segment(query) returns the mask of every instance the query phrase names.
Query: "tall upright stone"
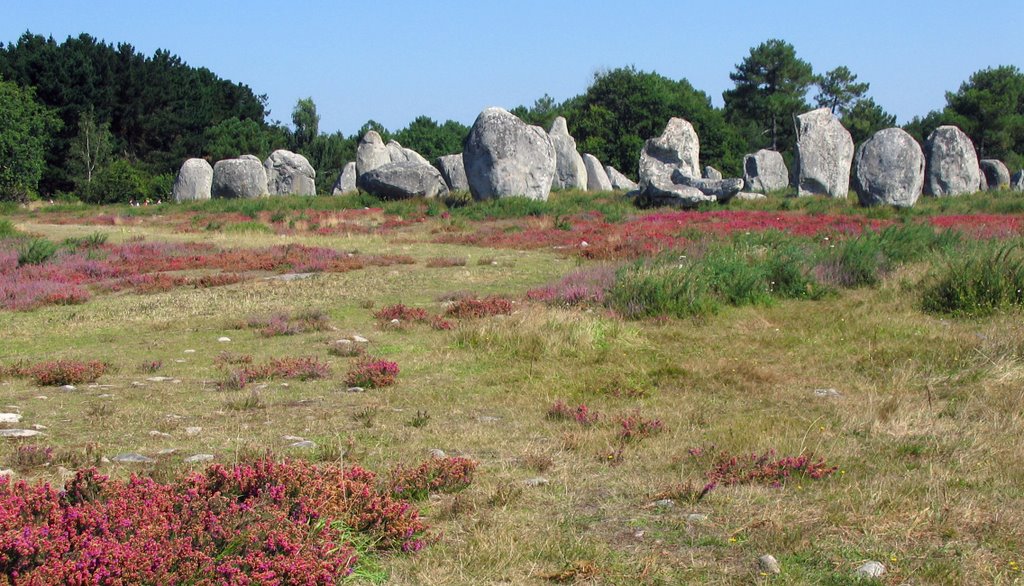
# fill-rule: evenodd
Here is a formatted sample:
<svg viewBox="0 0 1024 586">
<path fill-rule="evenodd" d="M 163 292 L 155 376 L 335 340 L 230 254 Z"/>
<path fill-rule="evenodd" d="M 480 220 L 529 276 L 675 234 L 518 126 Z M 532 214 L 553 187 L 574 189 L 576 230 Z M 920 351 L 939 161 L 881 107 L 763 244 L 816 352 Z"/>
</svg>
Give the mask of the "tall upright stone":
<svg viewBox="0 0 1024 586">
<path fill-rule="evenodd" d="M 245 199 L 263 197 L 268 195 L 266 170 L 261 161 L 253 155 L 243 155 L 237 158 L 218 161 L 213 168 L 212 194 L 214 198 L 238 199 Z"/>
<path fill-rule="evenodd" d="M 435 166 L 439 171 L 451 191 L 469 191 L 469 186 L 464 164 L 462 153 L 440 156 Z"/>
<path fill-rule="evenodd" d="M 554 148 L 548 133 L 539 127 L 528 125 L 504 109 L 493 107 L 482 111 L 474 123 L 467 138 L 463 156 L 465 169 L 471 193 L 476 200 L 484 200 L 509 196 L 522 196 L 545 201 L 549 196 L 556 165 Z"/>
<path fill-rule="evenodd" d="M 1008 169 L 1002 161 L 995 159 L 982 159 L 980 162 L 980 168 L 987 183 L 987 189 L 992 191 L 1009 189 L 1010 181 L 1010 174 Z"/>
<path fill-rule="evenodd" d="M 357 147 L 356 160 L 356 165 L 357 177 L 377 167 L 391 162 L 391 156 L 380 135 L 375 130 L 369 130 L 361 139 Z"/>
<path fill-rule="evenodd" d="M 936 128 L 929 136 L 925 144 L 926 164 L 926 194 L 938 197 L 957 196 L 978 191 L 982 180 L 979 162 L 972 140 L 956 126 L 947 125 Z"/>
<path fill-rule="evenodd" d="M 776 151 L 763 149 L 751 154 L 745 155 L 743 163 L 745 190 L 758 193 L 766 193 L 785 189 L 789 184 L 790 180 L 789 173 L 782 154 Z"/>
<path fill-rule="evenodd" d="M 699 138 L 691 123 L 681 118 L 670 118 L 664 131 L 659 137 L 648 139 L 645 143 L 639 158 L 639 175 L 641 187 L 653 183 L 670 185 L 672 173 L 678 169 L 688 177 L 701 178 L 701 172 L 699 164 Z"/>
<path fill-rule="evenodd" d="M 357 191 L 356 179 L 357 181 L 356 162 L 347 162 L 332 188 L 332 195 L 348 195 Z"/>
<path fill-rule="evenodd" d="M 172 195 L 175 201 L 179 202 L 211 199 L 213 176 L 213 168 L 205 159 L 192 158 L 185 161 L 180 169 L 173 186 Z"/>
<path fill-rule="evenodd" d="M 1018 192 L 1024 192 L 1024 168 L 1014 173 L 1011 178 L 1010 185 L 1010 190 Z"/>
<path fill-rule="evenodd" d="M 925 159 L 921 147 L 911 135 L 899 128 L 888 128 L 878 131 L 858 147 L 855 163 L 854 185 L 860 204 L 864 206 L 883 205 L 890 205 L 898 207 L 912 207 L 921 195 L 924 183 Z"/>
<path fill-rule="evenodd" d="M 795 146 L 794 169 L 794 178 L 799 196 L 818 195 L 826 195 L 833 198 L 846 198 L 849 192 L 850 173 L 854 155 L 854 145 L 851 135 L 835 117 L 829 108 L 821 108 L 797 116 L 798 138 Z"/>
<path fill-rule="evenodd" d="M 587 182 L 587 191 L 612 191 L 612 185 L 609 178 L 600 161 L 593 155 L 588 153 L 582 156 L 586 168 Z"/>
<path fill-rule="evenodd" d="M 309 161 L 302 155 L 286 150 L 280 149 L 274 151 L 264 162 L 265 171 L 267 175 L 267 187 L 269 195 L 289 195 L 312 196 L 316 195 L 315 177 L 316 173 Z"/>
<path fill-rule="evenodd" d="M 556 158 L 556 169 L 553 181 L 552 188 L 557 189 L 578 189 L 582 190 L 588 188 L 588 180 L 587 169 L 583 159 L 577 150 L 575 139 L 568 133 L 566 118 L 560 116 L 555 118 L 548 134 L 554 147 Z"/>
</svg>

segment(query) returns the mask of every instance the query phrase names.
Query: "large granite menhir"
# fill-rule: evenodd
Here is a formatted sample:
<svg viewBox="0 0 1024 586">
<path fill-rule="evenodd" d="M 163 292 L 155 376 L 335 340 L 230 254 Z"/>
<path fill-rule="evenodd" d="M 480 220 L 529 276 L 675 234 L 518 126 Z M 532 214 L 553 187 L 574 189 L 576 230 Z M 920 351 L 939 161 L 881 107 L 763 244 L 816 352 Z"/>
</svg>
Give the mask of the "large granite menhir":
<svg viewBox="0 0 1024 586">
<path fill-rule="evenodd" d="M 482 111 L 471 128 L 464 147 L 463 159 L 470 190 L 475 200 L 484 200 L 512 196 L 522 196 L 543 201 L 548 198 L 555 173 L 556 163 L 555 149 L 548 134 L 539 127 L 528 125 L 504 109 L 493 107 Z"/>
</svg>

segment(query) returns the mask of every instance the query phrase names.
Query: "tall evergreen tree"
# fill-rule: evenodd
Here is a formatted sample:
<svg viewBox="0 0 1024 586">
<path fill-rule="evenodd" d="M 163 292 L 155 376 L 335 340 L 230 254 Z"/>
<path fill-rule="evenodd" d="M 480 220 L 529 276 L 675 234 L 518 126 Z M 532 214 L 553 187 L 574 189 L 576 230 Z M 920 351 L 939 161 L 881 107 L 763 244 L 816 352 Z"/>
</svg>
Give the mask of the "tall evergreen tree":
<svg viewBox="0 0 1024 586">
<path fill-rule="evenodd" d="M 736 87 L 723 93 L 726 115 L 729 121 L 741 127 L 747 136 L 751 149 L 767 147 L 777 150 L 788 150 L 793 146 L 795 131 L 793 121 L 795 116 L 808 109 L 806 94 L 814 80 L 812 68 L 808 63 L 798 58 L 792 45 L 782 40 L 771 39 L 751 49 L 749 54 L 730 76 Z"/>
<path fill-rule="evenodd" d="M 815 83 L 819 88 L 819 93 L 815 96 L 816 106 L 830 108 L 833 114 L 840 115 L 845 115 L 857 102 L 863 98 L 871 84 L 864 82 L 857 82 L 857 75 L 852 73 L 847 66 L 840 66 L 821 75 L 815 77 Z"/>
</svg>

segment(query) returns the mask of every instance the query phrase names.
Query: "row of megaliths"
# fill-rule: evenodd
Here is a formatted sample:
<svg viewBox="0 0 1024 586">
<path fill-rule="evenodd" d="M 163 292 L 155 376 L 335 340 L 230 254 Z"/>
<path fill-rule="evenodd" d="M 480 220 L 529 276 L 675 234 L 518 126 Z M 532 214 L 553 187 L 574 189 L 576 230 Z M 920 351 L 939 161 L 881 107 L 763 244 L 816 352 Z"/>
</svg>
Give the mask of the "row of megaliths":
<svg viewBox="0 0 1024 586">
<path fill-rule="evenodd" d="M 440 157 L 432 164 L 415 151 L 391 140 L 386 145 L 376 131 L 368 131 L 358 143 L 356 160 L 345 165 L 332 190 L 332 195 L 344 195 L 361 190 L 385 199 L 446 197 L 451 191 L 469 191 L 477 201 L 514 195 L 546 200 L 552 189 L 631 192 L 641 204 L 691 207 L 710 202 L 723 203 L 733 198 L 752 199 L 793 186 L 799 196 L 813 195 L 846 198 L 852 184 L 862 205 L 912 206 L 923 193 L 940 197 L 961 195 L 987 189 L 1024 189 L 1024 170 L 1011 177 L 1004 163 L 990 158 L 979 161 L 970 138 L 954 126 L 941 126 L 929 136 L 923 149 L 907 132 L 895 127 L 879 131 L 855 150 L 850 134 L 827 108 L 804 113 L 797 118 L 798 137 L 793 154 L 793 170 L 788 170 L 781 153 L 766 149 L 744 156 L 743 178 L 725 178 L 714 167 L 699 165 L 700 142 L 693 125 L 681 118 L 671 118 L 661 136 L 647 140 L 638 158 L 638 184 L 590 154 L 580 154 L 562 116 L 555 119 L 549 132 L 528 124 L 501 108 L 487 108 L 477 117 L 465 142 L 464 152 Z M 176 201 L 216 198 L 247 198 L 286 195 L 315 195 L 315 171 L 304 156 L 279 149 L 263 162 L 251 155 L 219 161 L 212 167 L 203 159 L 190 159 L 183 164 L 172 193 Z"/>
</svg>

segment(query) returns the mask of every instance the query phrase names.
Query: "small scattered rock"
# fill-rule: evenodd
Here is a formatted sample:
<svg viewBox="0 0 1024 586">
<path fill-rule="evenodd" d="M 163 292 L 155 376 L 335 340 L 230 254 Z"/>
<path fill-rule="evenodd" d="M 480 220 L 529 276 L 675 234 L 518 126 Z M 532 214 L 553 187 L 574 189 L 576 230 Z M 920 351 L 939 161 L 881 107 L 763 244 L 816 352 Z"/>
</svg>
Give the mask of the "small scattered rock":
<svg viewBox="0 0 1024 586">
<path fill-rule="evenodd" d="M 40 424 L 34 424 L 30 427 L 35 430 L 44 430 L 48 429 L 48 427 L 44 425 Z"/>
<path fill-rule="evenodd" d="M 316 443 L 308 440 L 300 441 L 291 444 L 287 447 L 294 448 L 307 449 L 311 449 L 316 448 Z"/>
<path fill-rule="evenodd" d="M 886 568 L 881 562 L 871 560 L 867 562 L 859 567 L 855 572 L 856 576 L 864 578 L 878 578 L 886 574 Z"/>
<path fill-rule="evenodd" d="M 152 382 L 166 382 L 174 380 L 173 377 L 161 376 L 154 376 L 146 378 L 147 381 Z"/>
<path fill-rule="evenodd" d="M 687 521 L 693 523 L 704 522 L 708 520 L 708 516 L 705 514 L 696 513 L 692 513 L 687 515 Z"/>
<path fill-rule="evenodd" d="M 159 450 L 157 453 L 158 456 L 166 456 L 174 454 L 178 451 L 177 448 L 166 448 Z"/>
<path fill-rule="evenodd" d="M 351 387 L 347 387 L 346 391 L 349 392 L 354 393 L 358 393 L 365 392 L 365 388 L 358 386 L 349 386 Z"/>
<path fill-rule="evenodd" d="M 13 479 L 15 475 L 14 471 L 11 469 L 0 469 L 0 478 L 11 478 Z"/>
<path fill-rule="evenodd" d="M 171 437 L 171 434 L 155 430 L 151 430 L 149 433 L 150 436 L 155 437 L 163 438 L 167 438 Z"/>
<path fill-rule="evenodd" d="M 286 435 L 281 438 L 284 439 L 282 440 L 295 442 L 296 441 L 302 441 L 306 438 L 299 436 L 290 435 Z"/>
<path fill-rule="evenodd" d="M 73 385 L 67 384 L 69 385 L 64 385 L 60 387 L 61 390 L 68 391 L 75 391 L 77 388 Z"/>
<path fill-rule="evenodd" d="M 190 354 L 190 353 L 194 353 L 197 351 L 194 349 L 187 349 L 183 350 L 183 353 Z"/>
<path fill-rule="evenodd" d="M 37 400 L 48 400 L 49 397 L 44 395 L 40 395 L 33 397 Z"/>
<path fill-rule="evenodd" d="M 489 416 L 478 416 L 478 421 L 482 423 L 496 423 L 501 420 L 499 417 Z"/>
<path fill-rule="evenodd" d="M 0 429 L 0 437 L 13 438 L 26 438 L 39 436 L 44 434 L 39 431 L 27 429 Z"/>
<path fill-rule="evenodd" d="M 675 501 L 671 499 L 662 499 L 652 502 L 650 506 L 656 508 L 674 508 L 676 505 Z"/>
<path fill-rule="evenodd" d="M 767 574 L 777 575 L 781 573 L 781 568 L 779 563 L 773 555 L 769 554 L 765 554 L 758 558 L 758 566 L 761 571 Z"/>
<path fill-rule="evenodd" d="M 227 342 L 231 342 L 231 338 L 224 336 L 220 337 L 219 337 L 217 341 L 220 342 L 224 343 Z"/>
<path fill-rule="evenodd" d="M 203 427 L 193 426 L 191 427 L 186 427 L 185 430 L 186 435 L 191 436 L 195 436 L 201 433 L 203 429 Z"/>
<path fill-rule="evenodd" d="M 542 477 L 536 477 L 524 481 L 524 484 L 529 487 L 534 487 L 547 486 L 549 483 L 549 479 Z"/>
<path fill-rule="evenodd" d="M 354 343 L 365 344 L 369 343 L 368 339 L 360 335 L 356 334 L 355 334 L 351 336 L 351 338 Z"/>
<path fill-rule="evenodd" d="M 195 463 L 208 462 L 214 460 L 215 456 L 211 454 L 195 454 L 195 455 L 184 458 L 184 463 Z"/>
<path fill-rule="evenodd" d="M 446 458 L 446 453 L 440 449 L 435 448 L 429 450 L 429 454 L 431 458 L 440 459 Z"/>
<path fill-rule="evenodd" d="M 127 453 L 123 454 L 119 454 L 110 459 L 111 461 L 119 463 L 133 463 L 143 464 L 154 463 L 155 459 L 136 453 Z"/>
<path fill-rule="evenodd" d="M 17 413 L 0 413 L 0 423 L 18 423 L 22 420 L 22 415 Z"/>
<path fill-rule="evenodd" d="M 813 391 L 816 397 L 829 398 L 837 398 L 843 396 L 837 389 L 831 388 L 820 388 Z"/>
</svg>

